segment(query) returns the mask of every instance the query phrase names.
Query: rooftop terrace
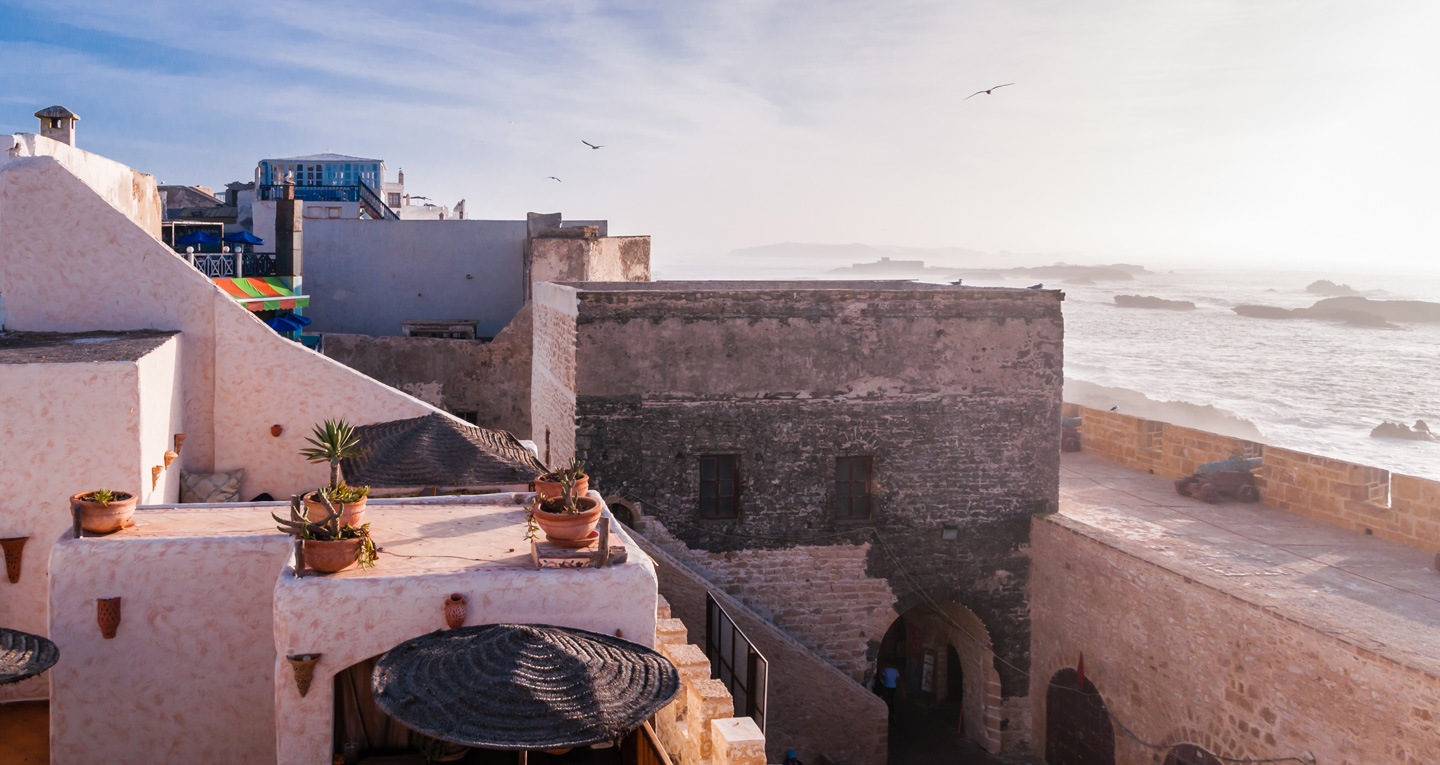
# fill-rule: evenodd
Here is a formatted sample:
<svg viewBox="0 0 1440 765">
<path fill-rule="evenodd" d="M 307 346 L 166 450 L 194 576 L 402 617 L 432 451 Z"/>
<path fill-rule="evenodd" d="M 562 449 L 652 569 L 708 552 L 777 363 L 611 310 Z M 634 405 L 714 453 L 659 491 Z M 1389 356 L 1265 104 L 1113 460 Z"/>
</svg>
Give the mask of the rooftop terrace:
<svg viewBox="0 0 1440 765">
<path fill-rule="evenodd" d="M 1359 533 L 1260 504 L 1209 504 L 1176 493 L 1171 480 L 1118 465 L 1088 454 L 1063 454 L 1059 513 L 1048 518 L 1057 524 L 1276 614 L 1428 674 L 1440 677 L 1440 582 L 1427 551 Z"/>
</svg>

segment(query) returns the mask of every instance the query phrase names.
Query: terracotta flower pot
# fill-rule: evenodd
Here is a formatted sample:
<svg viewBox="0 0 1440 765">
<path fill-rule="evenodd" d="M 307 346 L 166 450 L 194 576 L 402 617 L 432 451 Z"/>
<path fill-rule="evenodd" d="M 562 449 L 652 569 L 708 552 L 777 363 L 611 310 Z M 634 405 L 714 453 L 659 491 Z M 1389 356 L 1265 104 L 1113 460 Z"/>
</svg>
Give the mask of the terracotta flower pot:
<svg viewBox="0 0 1440 765">
<path fill-rule="evenodd" d="M 121 597 L 97 599 L 97 621 L 101 629 L 104 639 L 113 639 L 117 633 L 118 626 L 121 620 Z"/>
<path fill-rule="evenodd" d="M 79 497 L 90 492 L 83 492 L 70 497 L 70 506 L 80 505 L 81 511 L 81 524 L 84 531 L 99 534 L 111 533 L 122 529 L 132 518 L 139 498 L 130 493 L 116 492 L 122 498 L 103 504 L 99 502 L 83 500 Z"/>
<path fill-rule="evenodd" d="M 367 498 L 363 497 L 358 501 L 341 505 L 341 516 L 339 520 L 340 526 L 351 526 L 360 527 L 363 523 Z M 324 520 L 326 513 L 324 505 L 317 499 L 315 492 L 305 495 L 304 501 L 306 508 L 307 519 L 312 522 L 318 522 Z"/>
<path fill-rule="evenodd" d="M 449 628 L 454 629 L 464 626 L 466 620 L 468 599 L 462 594 L 453 592 L 444 602 L 444 614 L 446 622 Z"/>
<path fill-rule="evenodd" d="M 534 490 L 542 499 L 557 499 L 561 497 L 563 492 L 561 483 L 553 478 L 555 474 L 551 473 L 536 479 L 532 482 Z M 588 474 L 582 474 L 575 487 L 576 497 L 583 497 L 588 491 Z"/>
<path fill-rule="evenodd" d="M 0 539 L 0 548 L 3 548 L 7 577 L 10 583 L 17 583 L 20 576 L 23 548 L 29 537 L 18 537 L 12 538 Z"/>
<path fill-rule="evenodd" d="M 601 506 L 597 500 L 580 496 L 576 501 L 577 506 L 582 508 L 582 512 L 573 514 L 565 513 L 551 513 L 537 508 L 534 512 L 536 522 L 551 541 L 577 541 L 585 539 L 595 531 L 601 514 Z"/>
<path fill-rule="evenodd" d="M 314 571 L 322 573 L 336 573 L 357 564 L 357 555 L 362 539 L 356 538 L 331 541 L 308 539 L 302 540 L 302 548 L 305 566 Z"/>
</svg>

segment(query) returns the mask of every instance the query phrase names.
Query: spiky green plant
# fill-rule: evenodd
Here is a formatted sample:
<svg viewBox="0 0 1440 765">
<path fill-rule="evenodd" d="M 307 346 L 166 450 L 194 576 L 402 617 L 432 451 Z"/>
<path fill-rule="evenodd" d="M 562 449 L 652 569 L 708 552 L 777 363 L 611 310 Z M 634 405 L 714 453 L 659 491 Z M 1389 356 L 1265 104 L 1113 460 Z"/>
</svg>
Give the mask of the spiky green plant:
<svg viewBox="0 0 1440 765">
<path fill-rule="evenodd" d="M 81 500 L 100 503 L 103 506 L 108 506 L 109 502 L 124 500 L 128 499 L 132 496 L 127 492 L 104 489 L 100 489 L 85 494 L 80 497 Z"/>
<path fill-rule="evenodd" d="M 343 484 L 341 460 L 355 458 L 364 453 L 363 449 L 359 448 L 359 440 L 354 431 L 354 427 L 343 420 L 332 420 L 328 419 L 314 427 L 311 437 L 305 439 L 312 447 L 302 449 L 299 453 L 311 463 L 329 462 L 330 468 L 330 480 L 327 488 L 333 491 Z"/>
<path fill-rule="evenodd" d="M 378 555 L 378 551 L 371 537 L 368 522 L 358 527 L 349 525 L 341 526 L 339 520 L 343 511 L 330 502 L 322 490 L 316 494 L 326 513 L 326 517 L 319 521 L 310 521 L 302 508 L 299 497 L 293 497 L 288 521 L 271 512 L 279 531 L 303 540 L 334 541 L 357 538 L 361 540 L 356 556 L 357 562 L 362 568 L 372 566 Z"/>
</svg>

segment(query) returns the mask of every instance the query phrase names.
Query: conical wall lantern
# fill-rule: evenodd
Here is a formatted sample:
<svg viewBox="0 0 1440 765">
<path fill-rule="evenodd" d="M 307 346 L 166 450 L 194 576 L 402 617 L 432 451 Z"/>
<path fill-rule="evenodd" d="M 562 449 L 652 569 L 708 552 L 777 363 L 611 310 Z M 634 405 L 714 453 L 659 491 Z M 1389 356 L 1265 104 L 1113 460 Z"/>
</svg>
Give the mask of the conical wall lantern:
<svg viewBox="0 0 1440 765">
<path fill-rule="evenodd" d="M 106 639 L 113 639 L 117 633 L 118 626 L 121 620 L 121 597 L 97 599 L 97 620 L 102 632 L 102 636 Z"/>
<path fill-rule="evenodd" d="M 0 548 L 3 548 L 7 577 L 10 583 L 17 583 L 20 578 L 23 548 L 29 537 L 17 537 L 0 539 Z"/>
<path fill-rule="evenodd" d="M 315 665 L 321 659 L 321 654 L 300 654 L 296 655 L 287 655 L 286 659 L 291 664 L 297 689 L 301 697 L 305 697 L 312 683 Z"/>
</svg>

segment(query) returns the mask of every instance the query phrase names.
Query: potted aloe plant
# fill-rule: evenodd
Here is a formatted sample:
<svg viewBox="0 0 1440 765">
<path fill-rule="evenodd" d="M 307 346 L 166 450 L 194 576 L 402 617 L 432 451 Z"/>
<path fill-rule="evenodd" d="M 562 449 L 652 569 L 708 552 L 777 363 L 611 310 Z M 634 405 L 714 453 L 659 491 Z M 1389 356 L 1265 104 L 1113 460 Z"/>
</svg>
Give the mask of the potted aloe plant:
<svg viewBox="0 0 1440 765">
<path fill-rule="evenodd" d="M 78 506 L 83 531 L 101 534 L 117 531 L 123 528 L 133 516 L 138 500 L 136 496 L 128 492 L 103 489 L 75 494 L 69 499 L 72 510 Z"/>
<path fill-rule="evenodd" d="M 570 467 L 555 473 L 560 485 L 559 496 L 547 497 L 538 493 L 529 502 L 527 539 L 535 539 L 538 533 L 543 531 L 548 540 L 559 545 L 569 547 L 582 547 L 590 543 L 595 535 L 601 512 L 600 501 L 579 494 L 580 480 L 585 478 L 582 471 L 583 463 L 572 461 Z"/>
<path fill-rule="evenodd" d="M 588 492 L 588 477 L 584 472 L 584 461 L 572 458 L 567 466 L 559 470 L 552 471 L 541 476 L 532 482 L 533 490 L 541 497 L 547 499 L 561 499 L 563 488 L 563 481 L 567 479 L 573 481 L 575 494 L 582 497 Z"/>
<path fill-rule="evenodd" d="M 311 493 L 316 496 L 324 514 L 320 521 L 311 520 L 308 511 L 302 515 L 299 508 L 299 501 L 292 500 L 290 516 L 288 520 L 271 513 L 280 531 L 300 539 L 305 567 L 324 573 L 334 573 L 358 564 L 363 568 L 373 565 L 378 553 L 370 535 L 369 524 L 355 526 L 342 523 L 342 512 L 321 492 Z"/>
<path fill-rule="evenodd" d="M 358 457 L 365 451 L 358 446 L 359 441 L 353 426 L 343 420 L 327 420 L 313 427 L 312 435 L 305 440 L 312 445 L 299 453 L 311 463 L 328 463 L 330 467 L 330 480 L 327 486 L 304 496 L 308 519 L 318 521 L 324 518 L 327 510 L 320 500 L 322 496 L 328 502 L 341 507 L 340 526 L 358 526 L 362 525 L 367 496 L 370 490 L 369 486 L 353 487 L 345 484 L 340 460 Z"/>
</svg>

